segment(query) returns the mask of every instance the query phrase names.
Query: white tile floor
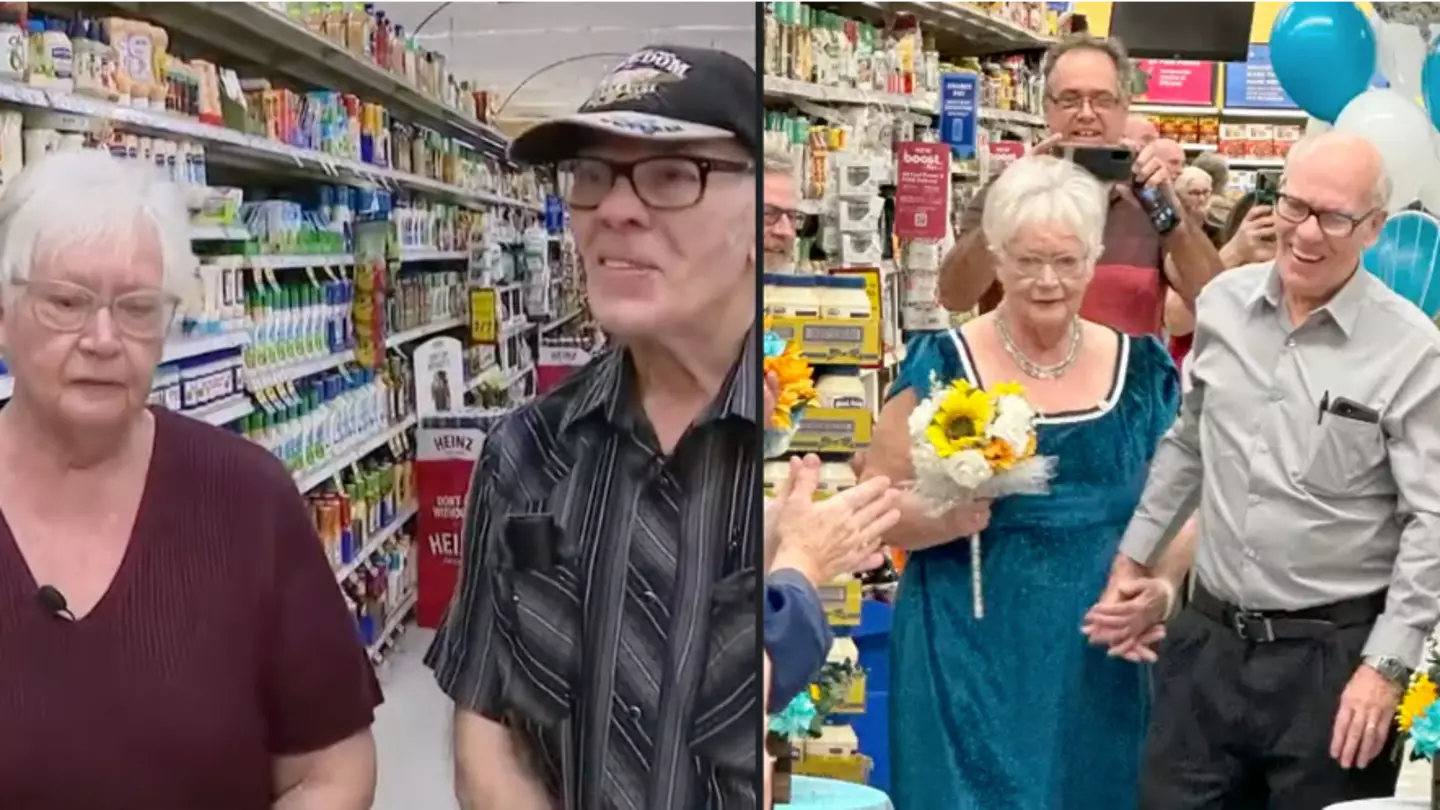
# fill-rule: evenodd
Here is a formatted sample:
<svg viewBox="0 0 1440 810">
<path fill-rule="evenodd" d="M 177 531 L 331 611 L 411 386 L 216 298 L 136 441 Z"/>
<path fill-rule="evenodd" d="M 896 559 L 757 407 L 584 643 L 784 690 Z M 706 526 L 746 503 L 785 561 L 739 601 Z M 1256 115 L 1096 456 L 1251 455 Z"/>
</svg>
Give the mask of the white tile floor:
<svg viewBox="0 0 1440 810">
<path fill-rule="evenodd" d="M 378 711 L 375 726 L 379 766 L 377 797 L 373 810 L 459 810 L 453 795 L 453 778 L 449 740 L 451 703 L 440 691 L 422 659 L 434 633 L 411 625 L 380 669 L 379 675 L 385 694 L 385 702 Z M 1429 798 L 1429 764 L 1422 761 L 1404 764 L 1397 796 L 1410 798 Z"/>
<path fill-rule="evenodd" d="M 411 624 L 378 672 L 386 702 L 378 709 L 374 729 L 377 742 L 378 784 L 374 810 L 459 810 L 453 792 L 450 734 L 452 704 L 436 685 L 432 673 L 423 665 L 423 657 L 434 631 L 422 630 Z"/>
</svg>

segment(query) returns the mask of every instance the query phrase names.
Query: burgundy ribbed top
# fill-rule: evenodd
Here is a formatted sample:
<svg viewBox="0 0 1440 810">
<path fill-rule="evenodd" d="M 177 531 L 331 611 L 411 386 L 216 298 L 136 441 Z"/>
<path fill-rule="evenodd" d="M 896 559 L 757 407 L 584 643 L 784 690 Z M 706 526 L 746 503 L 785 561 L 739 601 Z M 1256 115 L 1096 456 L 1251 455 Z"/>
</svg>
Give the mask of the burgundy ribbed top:
<svg viewBox="0 0 1440 810">
<path fill-rule="evenodd" d="M 7 524 L 0 520 L 0 809 L 13 810 L 269 810 L 272 802 L 271 756 L 319 750 L 369 727 L 381 693 L 301 498 L 283 466 L 260 447 L 196 420 L 157 410 L 155 448 L 130 547 L 109 590 L 90 615 L 73 624 L 46 613 Z"/>
</svg>

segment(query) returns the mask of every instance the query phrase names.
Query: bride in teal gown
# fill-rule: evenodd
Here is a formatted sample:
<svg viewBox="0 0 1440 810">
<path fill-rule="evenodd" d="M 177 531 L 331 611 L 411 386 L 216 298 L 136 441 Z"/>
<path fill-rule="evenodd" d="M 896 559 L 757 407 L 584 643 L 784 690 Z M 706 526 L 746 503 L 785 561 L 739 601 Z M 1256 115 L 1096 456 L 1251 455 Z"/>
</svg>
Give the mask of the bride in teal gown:
<svg viewBox="0 0 1440 810">
<path fill-rule="evenodd" d="M 970 545 L 963 536 L 945 534 L 946 519 L 927 518 L 914 502 L 895 544 L 909 548 L 892 627 L 890 704 L 892 797 L 896 810 L 1133 810 L 1149 697 L 1148 669 L 1090 645 L 1080 629 L 1086 613 L 1101 595 L 1122 534 L 1137 506 L 1154 448 L 1178 413 L 1179 379 L 1167 352 L 1154 337 L 1131 337 L 1078 317 L 1107 209 L 1098 184 L 1081 170 L 1049 158 L 1031 157 L 1013 164 L 991 189 L 984 218 L 985 235 L 997 250 L 997 276 L 1007 296 L 998 309 L 955 329 L 914 339 L 880 421 L 867 468 L 898 481 L 912 479 L 905 419 L 935 381 L 962 379 L 981 387 L 1020 381 L 1043 416 L 1037 429 L 1038 453 L 1058 460 L 1049 494 L 995 500 L 981 537 L 983 618 L 974 617 Z"/>
</svg>

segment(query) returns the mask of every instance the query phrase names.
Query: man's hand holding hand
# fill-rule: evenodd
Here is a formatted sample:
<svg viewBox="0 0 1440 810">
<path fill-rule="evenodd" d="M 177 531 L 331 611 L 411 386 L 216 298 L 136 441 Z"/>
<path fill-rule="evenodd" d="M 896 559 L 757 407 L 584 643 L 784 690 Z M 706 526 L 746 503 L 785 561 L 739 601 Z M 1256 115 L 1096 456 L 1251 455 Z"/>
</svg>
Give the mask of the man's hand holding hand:
<svg viewBox="0 0 1440 810">
<path fill-rule="evenodd" d="M 1401 697 L 1401 689 L 1368 664 L 1360 664 L 1342 694 L 1334 725 L 1330 753 L 1342 768 L 1363 768 L 1369 765 L 1382 751 L 1391 731 L 1397 706 Z"/>
</svg>

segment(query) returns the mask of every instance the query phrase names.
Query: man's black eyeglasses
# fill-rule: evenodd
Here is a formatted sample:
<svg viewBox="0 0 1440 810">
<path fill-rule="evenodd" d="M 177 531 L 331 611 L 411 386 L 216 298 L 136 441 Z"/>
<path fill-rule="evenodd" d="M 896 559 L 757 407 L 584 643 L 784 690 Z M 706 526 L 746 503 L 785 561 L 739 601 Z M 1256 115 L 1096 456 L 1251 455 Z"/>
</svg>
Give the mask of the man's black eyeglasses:
<svg viewBox="0 0 1440 810">
<path fill-rule="evenodd" d="M 1301 225 L 1312 216 L 1316 217 L 1317 223 L 1324 234 L 1334 238 L 1348 238 L 1360 224 L 1381 210 L 1377 208 L 1357 217 L 1342 212 L 1317 210 L 1308 203 L 1302 200 L 1284 193 L 1277 194 L 1274 211 L 1275 215 L 1286 221 L 1296 225 Z"/>
<path fill-rule="evenodd" d="M 562 179 L 562 194 L 570 207 L 582 210 L 596 209 L 610 192 L 618 178 L 625 178 L 641 201 L 650 208 L 661 210 L 677 210 L 693 206 L 702 201 L 712 172 L 745 173 L 755 170 L 751 163 L 721 159 L 677 155 L 652 157 L 626 162 L 587 157 L 561 161 L 558 166 Z"/>
<path fill-rule="evenodd" d="M 801 213 L 797 210 L 785 208 L 769 204 L 765 204 L 763 210 L 764 222 L 767 227 L 772 227 L 778 224 L 783 219 L 787 219 L 791 223 L 792 227 L 798 223 Z"/>
</svg>

